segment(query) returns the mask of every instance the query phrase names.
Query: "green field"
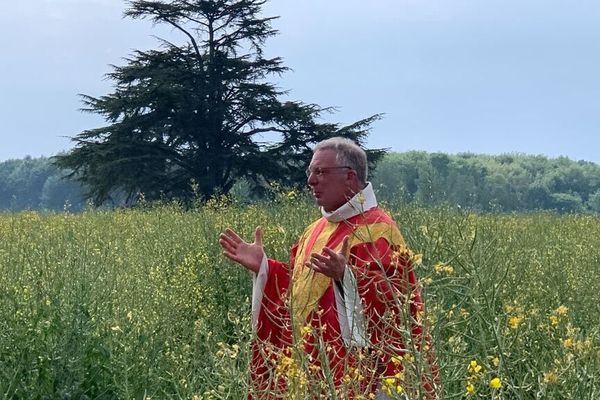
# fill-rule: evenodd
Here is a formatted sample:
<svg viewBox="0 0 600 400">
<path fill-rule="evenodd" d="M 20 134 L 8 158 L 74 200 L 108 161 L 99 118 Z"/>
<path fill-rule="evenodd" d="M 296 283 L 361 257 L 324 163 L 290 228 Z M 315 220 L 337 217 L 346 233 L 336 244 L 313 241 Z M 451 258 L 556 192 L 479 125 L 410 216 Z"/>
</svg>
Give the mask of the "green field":
<svg viewBox="0 0 600 400">
<path fill-rule="evenodd" d="M 248 206 L 215 202 L 189 210 L 173 205 L 110 211 L 88 211 L 81 214 L 43 214 L 32 212 L 0 215 L 0 397 L 11 399 L 242 399 L 246 397 L 250 330 L 250 274 L 220 257 L 217 234 L 229 225 L 251 239 L 255 225 L 263 226 L 267 252 L 272 258 L 287 259 L 288 250 L 305 226 L 319 214 L 312 204 L 301 198 L 281 196 L 271 202 Z M 412 251 L 423 256 L 417 270 L 423 285 L 435 349 L 440 363 L 445 398 L 562 399 L 600 399 L 600 217 L 587 215 L 530 214 L 522 215 L 479 215 L 446 208 L 428 209 L 398 205 L 387 207 L 398 222 Z"/>
</svg>

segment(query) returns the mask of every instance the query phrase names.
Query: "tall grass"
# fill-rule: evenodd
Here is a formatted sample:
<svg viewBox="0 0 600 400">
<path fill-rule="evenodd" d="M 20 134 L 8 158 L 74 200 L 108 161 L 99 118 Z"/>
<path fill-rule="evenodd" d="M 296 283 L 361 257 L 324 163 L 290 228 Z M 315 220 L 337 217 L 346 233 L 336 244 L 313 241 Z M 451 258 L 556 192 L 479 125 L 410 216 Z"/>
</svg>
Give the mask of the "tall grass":
<svg viewBox="0 0 600 400">
<path fill-rule="evenodd" d="M 250 337 L 250 274 L 222 258 L 216 236 L 228 226 L 250 239 L 257 224 L 263 227 L 267 254 L 274 258 L 287 260 L 289 248 L 309 222 L 318 216 L 317 210 L 303 198 L 281 196 L 269 203 L 248 206 L 218 200 L 188 211 L 175 204 L 129 210 L 50 214 L 33 213 L 0 214 L 0 397 L 18 399 L 111 399 L 116 398 L 241 399 L 246 397 Z M 592 216 L 541 214 L 511 215 L 476 215 L 446 208 L 427 209 L 401 205 L 388 206 L 414 253 L 423 255 L 417 271 L 421 279 L 446 398 L 589 399 L 600 398 L 600 218 Z"/>
</svg>

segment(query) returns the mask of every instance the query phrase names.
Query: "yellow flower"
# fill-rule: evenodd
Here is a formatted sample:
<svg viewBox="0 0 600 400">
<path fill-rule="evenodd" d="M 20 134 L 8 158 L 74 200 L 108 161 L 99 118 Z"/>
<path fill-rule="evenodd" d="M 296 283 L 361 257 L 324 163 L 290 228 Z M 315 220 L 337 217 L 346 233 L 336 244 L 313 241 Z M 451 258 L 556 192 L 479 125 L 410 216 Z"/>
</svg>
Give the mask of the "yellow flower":
<svg viewBox="0 0 600 400">
<path fill-rule="evenodd" d="M 466 386 L 466 393 L 467 395 L 471 395 L 475 394 L 475 386 L 471 383 L 469 382 Z"/>
<path fill-rule="evenodd" d="M 482 366 L 478 364 L 476 360 L 471 360 L 473 361 L 470 361 L 468 368 L 469 373 L 473 374 L 477 374 L 481 372 L 482 368 Z"/>
<path fill-rule="evenodd" d="M 428 286 L 432 284 L 433 283 L 433 279 L 431 277 L 427 277 L 423 279 L 423 284 L 426 286 Z"/>
<path fill-rule="evenodd" d="M 558 317 L 554 315 L 551 315 L 548 317 L 550 321 L 552 326 L 557 326 L 559 323 L 559 319 Z"/>
<path fill-rule="evenodd" d="M 303 336 L 305 336 L 311 334 L 313 331 L 312 327 L 309 325 L 305 325 L 301 330 L 302 337 Z"/>
<path fill-rule="evenodd" d="M 562 316 L 566 316 L 568 312 L 568 307 L 564 306 L 565 305 L 560 305 L 555 311 L 557 315 Z"/>
<path fill-rule="evenodd" d="M 591 339 L 587 338 L 589 339 L 577 341 L 574 344 L 575 347 L 577 351 L 581 351 L 589 349 L 592 347 L 592 343 Z"/>
<path fill-rule="evenodd" d="M 563 346 L 566 348 L 572 348 L 574 346 L 574 342 L 572 338 L 567 338 L 562 341 Z"/>
<path fill-rule="evenodd" d="M 489 383 L 489 387 L 493 389 L 498 389 L 502 387 L 502 383 L 500 378 L 496 377 L 492 379 L 491 379 Z"/>
<path fill-rule="evenodd" d="M 543 382 L 549 384 L 555 383 L 558 379 L 558 375 L 553 371 L 552 371 L 544 373 Z"/>
<path fill-rule="evenodd" d="M 508 322 L 511 329 L 517 329 L 522 322 L 523 320 L 523 316 L 514 316 L 510 318 Z"/>
<path fill-rule="evenodd" d="M 445 273 L 448 275 L 453 275 L 455 271 L 453 267 L 445 263 L 441 262 L 438 263 L 433 266 L 435 273 Z"/>
<path fill-rule="evenodd" d="M 404 392 L 403 388 L 398 382 L 397 378 L 395 377 L 388 377 L 383 379 L 383 383 L 384 383 L 383 387 L 382 387 L 385 393 L 389 396 L 391 396 L 393 392 L 400 394 Z"/>
<path fill-rule="evenodd" d="M 293 377 L 296 375 L 297 369 L 296 363 L 294 359 L 285 355 L 282 355 L 277 364 L 276 369 L 276 375 L 286 375 L 289 377 Z"/>
<path fill-rule="evenodd" d="M 305 374 L 303 372 L 300 376 L 300 380 L 299 383 L 301 387 L 305 387 L 308 382 L 308 379 L 307 379 Z"/>
<path fill-rule="evenodd" d="M 415 254 L 414 256 L 413 254 L 412 260 L 414 264 L 418 265 L 422 264 L 422 254 Z"/>
<path fill-rule="evenodd" d="M 359 203 L 359 204 L 363 205 L 366 201 L 366 199 L 363 193 L 361 192 L 359 192 L 357 199 Z"/>
<path fill-rule="evenodd" d="M 394 377 L 390 377 L 388 378 L 384 378 L 384 384 L 387 386 L 393 386 L 395 384 L 396 380 Z"/>
<path fill-rule="evenodd" d="M 500 363 L 500 359 L 497 357 L 493 357 L 491 361 L 494 366 L 497 367 L 498 367 Z"/>
</svg>

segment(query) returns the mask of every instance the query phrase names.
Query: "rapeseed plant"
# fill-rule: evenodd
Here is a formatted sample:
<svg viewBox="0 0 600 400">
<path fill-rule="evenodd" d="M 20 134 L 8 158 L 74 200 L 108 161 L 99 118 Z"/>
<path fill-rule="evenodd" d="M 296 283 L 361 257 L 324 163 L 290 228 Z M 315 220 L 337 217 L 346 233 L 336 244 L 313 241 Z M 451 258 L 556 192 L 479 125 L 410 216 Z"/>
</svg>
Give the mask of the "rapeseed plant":
<svg viewBox="0 0 600 400">
<path fill-rule="evenodd" d="M 252 331 L 250 324 L 250 276 L 222 259 L 215 237 L 228 225 L 249 237 L 256 225 L 263 225 L 266 251 L 275 258 L 285 259 L 290 246 L 317 213 L 300 193 L 291 197 L 287 191 L 269 203 L 245 205 L 222 197 L 189 211 L 174 203 L 127 210 L 89 210 L 80 214 L 27 212 L 0 215 L 0 378 L 0 392 L 9 399 L 64 397 L 230 399 L 244 398 L 250 390 L 247 381 Z M 600 391 L 600 317 L 596 303 L 600 285 L 600 218 L 594 216 L 541 214 L 515 215 L 482 215 L 448 209 L 428 209 L 399 205 L 390 207 L 401 228 L 422 283 L 427 308 L 419 320 L 431 330 L 433 348 L 440 363 L 444 396 L 448 398 L 525 398 L 532 396 L 548 399 L 587 398 Z M 317 371 L 300 357 L 279 360 L 280 369 L 297 387 L 300 398 L 346 398 L 349 392 L 366 399 L 373 393 L 360 392 L 377 348 L 353 354 L 365 368 L 345 370 L 342 390 L 331 386 L 326 365 Z M 427 373 L 422 352 L 407 339 L 405 352 L 387 355 L 402 366 L 402 375 L 385 376 L 381 384 L 391 397 L 419 398 L 418 377 Z M 306 337 L 318 334 L 311 326 L 301 333 Z M 404 339 L 411 336 L 406 329 L 395 327 Z M 410 298 L 396 298 L 410 307 Z M 408 312 L 396 317 L 410 321 Z"/>
</svg>

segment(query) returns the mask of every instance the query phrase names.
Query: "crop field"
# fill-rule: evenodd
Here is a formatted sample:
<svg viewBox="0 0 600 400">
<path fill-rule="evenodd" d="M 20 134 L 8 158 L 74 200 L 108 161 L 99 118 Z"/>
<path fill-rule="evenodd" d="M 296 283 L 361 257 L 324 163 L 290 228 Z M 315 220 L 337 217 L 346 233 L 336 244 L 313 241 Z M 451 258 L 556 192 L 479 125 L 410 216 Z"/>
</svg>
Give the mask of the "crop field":
<svg viewBox="0 0 600 400">
<path fill-rule="evenodd" d="M 26 212 L 0 215 L 0 398 L 15 399 L 245 399 L 248 389 L 251 278 L 248 272 L 224 259 L 217 241 L 218 233 L 230 226 L 251 240 L 256 224 L 263 227 L 266 252 L 272 258 L 287 260 L 289 249 L 308 223 L 320 215 L 310 200 L 284 194 L 267 203 L 246 205 L 216 200 L 189 210 L 172 203 L 124 210 L 91 210 L 79 214 Z M 591 215 L 560 215 L 548 213 L 509 215 L 485 215 L 448 208 L 429 209 L 403 205 L 383 205 L 396 220 L 418 263 L 416 267 L 422 286 L 445 399 L 600 399 L 600 217 Z M 392 391 L 396 398 L 406 398 L 408 391 Z"/>
</svg>

